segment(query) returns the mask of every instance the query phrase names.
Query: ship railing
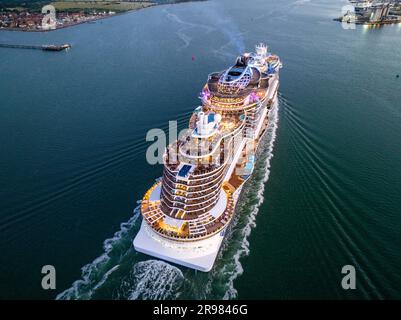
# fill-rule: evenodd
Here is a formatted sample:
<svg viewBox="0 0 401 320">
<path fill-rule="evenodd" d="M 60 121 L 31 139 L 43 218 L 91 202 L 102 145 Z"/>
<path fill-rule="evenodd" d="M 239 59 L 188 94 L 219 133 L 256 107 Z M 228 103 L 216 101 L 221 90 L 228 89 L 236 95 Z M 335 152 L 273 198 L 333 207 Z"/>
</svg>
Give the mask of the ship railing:
<svg viewBox="0 0 401 320">
<path fill-rule="evenodd" d="M 199 197 L 198 197 L 177 196 L 172 194 L 164 188 L 163 189 L 164 195 L 164 199 L 166 199 L 175 206 L 177 206 L 175 204 L 179 203 L 183 205 L 184 205 L 184 209 L 189 210 L 190 207 L 195 206 L 199 206 L 203 204 L 206 204 L 218 195 L 220 190 L 217 188 L 208 193 L 201 193 Z"/>
<path fill-rule="evenodd" d="M 221 231 L 232 218 L 234 214 L 234 201 L 231 193 L 223 189 L 227 198 L 227 205 L 222 215 L 215 219 L 211 219 L 209 213 L 210 212 L 209 208 L 205 208 L 197 213 L 198 214 L 198 218 L 196 223 L 204 226 L 206 231 L 200 232 L 200 230 L 194 234 L 186 234 L 185 236 L 175 233 L 164 230 L 160 228 L 156 228 L 151 225 L 154 230 L 160 235 L 169 239 L 178 239 L 181 241 L 193 241 L 201 238 L 203 239 L 214 235 Z M 193 213 L 188 212 L 187 215 L 191 217 L 195 217 L 196 220 L 196 215 Z M 167 203 L 160 203 L 161 207 Z M 184 219 L 189 221 L 191 224 L 191 219 Z M 174 208 L 170 211 L 173 212 Z"/>
<path fill-rule="evenodd" d="M 163 192 L 167 193 L 170 197 L 178 197 L 185 198 L 185 203 L 189 204 L 193 203 L 190 201 L 197 201 L 203 198 L 209 197 L 214 195 L 219 191 L 220 187 L 219 185 L 216 185 L 211 188 L 203 189 L 197 192 L 185 192 L 185 195 L 178 195 L 170 191 L 170 190 L 175 190 L 173 189 L 168 190 L 164 185 L 162 186 Z"/>
<path fill-rule="evenodd" d="M 180 154 L 185 157 L 192 158 L 203 158 L 215 155 L 219 146 L 220 146 L 223 139 L 230 138 L 235 135 L 242 130 L 245 125 L 245 120 L 241 121 L 243 122 L 238 121 L 238 125 L 232 129 L 225 129 L 219 133 L 215 134 L 210 142 L 206 140 L 202 141 L 200 144 L 195 142 L 195 140 L 190 139 L 189 141 L 185 139 L 179 149 Z"/>
<path fill-rule="evenodd" d="M 196 191 L 196 187 L 200 187 L 204 188 L 201 190 L 207 189 L 207 186 L 213 184 L 217 182 L 221 179 L 224 174 L 224 170 L 218 173 L 219 174 L 201 180 L 197 180 L 191 181 L 193 180 L 185 181 L 187 182 L 186 186 L 179 182 L 182 180 L 176 180 L 176 178 L 171 178 L 167 175 L 169 174 L 162 176 L 170 183 L 168 185 L 173 189 L 178 189 L 175 184 L 179 184 L 185 186 L 185 190 L 184 191 L 188 192 L 192 192 Z"/>
<path fill-rule="evenodd" d="M 186 209 L 185 206 L 179 203 L 170 201 L 169 199 L 165 198 L 163 202 L 164 205 L 168 208 L 172 210 L 177 209 L 181 209 L 186 211 L 186 214 L 189 214 L 193 216 L 196 215 L 196 216 L 202 213 L 204 213 L 211 209 L 217 202 L 218 198 L 217 197 L 216 201 L 212 201 L 206 205 L 204 204 L 196 208 L 190 209 Z M 190 220 L 189 218 L 187 219 L 183 219 L 186 220 Z"/>
</svg>

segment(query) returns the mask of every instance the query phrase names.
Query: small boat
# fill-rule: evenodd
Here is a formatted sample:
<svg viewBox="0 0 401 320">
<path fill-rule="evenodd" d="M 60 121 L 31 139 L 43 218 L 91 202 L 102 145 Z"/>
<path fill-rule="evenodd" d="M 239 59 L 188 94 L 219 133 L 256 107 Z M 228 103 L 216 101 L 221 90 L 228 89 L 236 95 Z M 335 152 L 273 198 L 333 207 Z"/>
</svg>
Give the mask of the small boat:
<svg viewBox="0 0 401 320">
<path fill-rule="evenodd" d="M 65 45 L 46 45 L 42 46 L 42 50 L 47 51 L 62 51 L 71 48 L 71 45 L 67 44 L 63 44 Z"/>
</svg>

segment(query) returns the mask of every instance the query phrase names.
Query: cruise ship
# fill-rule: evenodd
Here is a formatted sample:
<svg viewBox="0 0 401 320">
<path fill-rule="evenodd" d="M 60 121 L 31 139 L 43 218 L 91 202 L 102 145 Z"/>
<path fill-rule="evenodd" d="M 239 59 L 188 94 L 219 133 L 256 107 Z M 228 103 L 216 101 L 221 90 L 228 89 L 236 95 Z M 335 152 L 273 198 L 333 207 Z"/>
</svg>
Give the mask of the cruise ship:
<svg viewBox="0 0 401 320">
<path fill-rule="evenodd" d="M 235 207 L 244 184 L 250 177 L 254 168 L 256 151 L 269 122 L 269 113 L 278 104 L 279 72 L 282 65 L 278 56 L 270 53 L 266 45 L 258 44 L 254 53 L 245 53 L 237 58 L 234 65 L 223 71 L 210 74 L 206 83 L 200 94 L 201 106 L 195 109 L 189 120 L 189 127 L 177 140 L 166 148 L 163 158 L 164 166 L 163 174 L 146 193 L 141 202 L 140 208 L 143 219 L 140 229 L 133 242 L 135 249 L 139 252 L 180 265 L 205 272 L 210 271 L 214 264 L 226 231 L 235 214 Z"/>
</svg>

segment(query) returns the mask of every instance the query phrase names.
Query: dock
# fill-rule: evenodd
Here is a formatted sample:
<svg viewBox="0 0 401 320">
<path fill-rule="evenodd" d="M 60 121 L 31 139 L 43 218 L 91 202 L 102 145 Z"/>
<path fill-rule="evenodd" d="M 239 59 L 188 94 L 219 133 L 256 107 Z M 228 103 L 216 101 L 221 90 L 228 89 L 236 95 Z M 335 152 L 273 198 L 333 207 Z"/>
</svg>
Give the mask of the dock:
<svg viewBox="0 0 401 320">
<path fill-rule="evenodd" d="M 0 48 L 6 48 L 25 49 L 39 50 L 46 51 L 55 51 L 57 52 L 69 49 L 71 46 L 70 44 L 56 45 L 53 44 L 49 45 L 29 45 L 9 44 L 4 44 L 0 43 Z"/>
</svg>

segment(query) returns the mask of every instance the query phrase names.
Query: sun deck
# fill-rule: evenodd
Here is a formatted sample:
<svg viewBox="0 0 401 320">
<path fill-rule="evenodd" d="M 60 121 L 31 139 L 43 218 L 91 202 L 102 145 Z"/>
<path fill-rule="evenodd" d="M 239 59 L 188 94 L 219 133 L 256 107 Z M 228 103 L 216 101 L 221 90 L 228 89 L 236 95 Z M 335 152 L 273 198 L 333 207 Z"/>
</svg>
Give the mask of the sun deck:
<svg viewBox="0 0 401 320">
<path fill-rule="evenodd" d="M 220 232 L 231 220 L 234 214 L 234 200 L 232 196 L 232 188 L 225 186 L 220 191 L 220 196 L 218 201 L 211 211 L 193 217 L 190 219 L 186 219 L 186 214 L 184 210 L 178 210 L 173 217 L 165 214 L 160 207 L 161 182 L 157 182 L 145 195 L 141 204 L 141 211 L 144 218 L 148 224 L 158 234 L 169 239 L 187 241 L 199 240 L 201 238 L 208 238 Z"/>
<path fill-rule="evenodd" d="M 224 138 L 234 135 L 245 126 L 246 117 L 243 115 L 241 116 L 228 116 L 221 121 L 213 134 L 202 138 L 196 134 L 189 132 L 182 137 L 179 146 L 179 153 L 182 157 L 191 159 L 202 158 L 214 155 L 216 156 L 220 154 L 220 146 Z M 191 120 L 192 123 L 195 123 L 195 120 Z"/>
</svg>

